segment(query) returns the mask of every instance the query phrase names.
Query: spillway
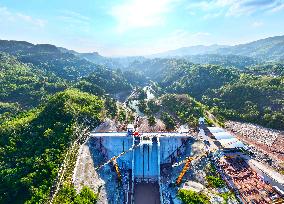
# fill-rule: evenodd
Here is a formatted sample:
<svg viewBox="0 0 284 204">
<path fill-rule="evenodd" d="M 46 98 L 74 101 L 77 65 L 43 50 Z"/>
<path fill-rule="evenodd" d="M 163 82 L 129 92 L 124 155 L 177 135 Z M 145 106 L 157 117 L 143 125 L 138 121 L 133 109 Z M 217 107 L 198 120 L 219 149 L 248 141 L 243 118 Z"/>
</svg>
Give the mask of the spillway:
<svg viewBox="0 0 284 204">
<path fill-rule="evenodd" d="M 134 167 L 133 171 L 135 179 L 138 181 L 145 181 L 149 180 L 149 181 L 153 180 L 158 179 L 159 174 L 159 170 L 158 156 L 159 154 L 158 149 L 158 144 L 159 146 L 157 139 L 153 138 L 153 139 L 149 138 L 149 139 L 145 141 L 141 141 L 139 147 L 134 150 L 133 155 L 134 153 L 133 159 L 134 157 Z"/>
</svg>

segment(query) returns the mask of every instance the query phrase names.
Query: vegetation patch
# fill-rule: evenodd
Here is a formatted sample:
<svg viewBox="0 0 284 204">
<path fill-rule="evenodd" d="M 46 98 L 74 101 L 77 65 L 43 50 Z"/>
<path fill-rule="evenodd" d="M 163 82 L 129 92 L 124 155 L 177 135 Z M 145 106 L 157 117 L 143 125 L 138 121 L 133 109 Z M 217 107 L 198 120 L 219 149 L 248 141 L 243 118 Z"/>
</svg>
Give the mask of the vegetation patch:
<svg viewBox="0 0 284 204">
<path fill-rule="evenodd" d="M 230 191 L 227 192 L 218 194 L 224 199 L 224 204 L 228 203 L 229 200 L 232 199 L 236 200 L 234 193 L 233 193 Z"/>
<path fill-rule="evenodd" d="M 208 172 L 206 176 L 206 181 L 207 181 L 209 186 L 215 188 L 221 188 L 226 186 L 226 184 L 220 176 L 214 165 L 213 166 L 210 162 L 210 164 L 208 164 L 206 168 L 207 168 L 207 172 Z"/>
<path fill-rule="evenodd" d="M 198 193 L 194 191 L 182 189 L 178 191 L 178 196 L 182 201 L 185 204 L 202 204 L 200 203 L 206 204 L 210 204 L 210 200 L 209 199 L 206 195 L 202 193 Z"/>
<path fill-rule="evenodd" d="M 219 177 L 210 175 L 208 175 L 207 174 L 206 179 L 210 187 L 219 188 L 223 187 L 225 186 L 225 182 Z"/>
<path fill-rule="evenodd" d="M 50 194 L 50 190 L 57 175 L 64 158 L 64 156 L 72 142 L 77 139 L 76 128 L 77 123 L 87 126 L 96 126 L 104 119 L 104 102 L 95 96 L 75 90 L 66 90 L 66 91 L 58 93 L 49 99 L 45 106 L 30 111 L 0 125 L 0 203 L 17 203 L 17 201 L 32 203 L 46 203 Z"/>
<path fill-rule="evenodd" d="M 97 203 L 98 198 L 98 194 L 94 193 L 89 187 L 83 187 L 81 191 L 77 195 L 75 188 L 71 185 L 65 185 L 59 192 L 55 199 L 53 203 L 56 204 L 63 204 L 61 203 L 70 204 L 93 204 Z"/>
</svg>

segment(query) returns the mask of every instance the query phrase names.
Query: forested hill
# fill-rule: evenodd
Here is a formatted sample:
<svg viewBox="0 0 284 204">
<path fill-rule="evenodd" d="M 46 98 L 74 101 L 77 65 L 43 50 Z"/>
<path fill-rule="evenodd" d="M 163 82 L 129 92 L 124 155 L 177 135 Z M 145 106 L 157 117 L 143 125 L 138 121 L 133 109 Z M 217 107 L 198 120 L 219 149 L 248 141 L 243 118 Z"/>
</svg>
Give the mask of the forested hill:
<svg viewBox="0 0 284 204">
<path fill-rule="evenodd" d="M 80 77 L 85 76 L 97 69 L 98 65 L 92 63 L 86 60 L 80 58 L 74 55 L 75 54 L 61 52 L 57 47 L 53 45 L 45 44 L 34 45 L 30 43 L 18 41 L 6 41 L 2 40 L 0 43 L 0 51 L 16 56 L 18 60 L 24 63 L 30 63 L 38 68 L 51 73 L 55 75 L 64 79 L 71 80 L 75 80 Z"/>
<path fill-rule="evenodd" d="M 126 110 L 122 107 L 118 107 L 116 101 L 112 97 L 121 92 L 128 92 L 141 81 L 140 75 L 135 74 L 131 77 L 128 72 L 125 73 L 119 70 L 111 70 L 70 53 L 63 52 L 54 45 L 35 45 L 26 42 L 12 41 L 0 41 L 0 165 L 0 203 L 47 203 L 49 199 L 63 160 L 70 170 L 74 167 L 77 149 L 80 142 L 79 137 L 86 128 L 93 128 L 107 118 L 117 119 L 119 114 L 124 116 L 126 121 Z M 72 200 L 76 203 L 95 203 L 97 195 L 89 189 L 84 188 L 78 195 L 73 186 L 67 184 L 68 195 L 60 191 L 54 199 L 54 203 L 62 203 L 60 198 Z M 69 174 L 66 178 L 71 179 L 72 169 Z M 70 157 L 65 157 L 68 151 Z M 76 141 L 77 146 L 71 145 Z"/>
<path fill-rule="evenodd" d="M 52 74 L 47 73 L 40 69 L 35 68 L 34 66 L 25 64 L 19 61 L 14 57 L 8 54 L 4 53 L 0 53 L 0 124 L 3 119 L 7 119 L 11 116 L 25 109 L 37 106 L 40 102 L 45 100 L 48 95 L 64 90 L 68 85 L 66 81 Z"/>
<path fill-rule="evenodd" d="M 226 72 L 238 72 L 238 69 L 231 67 L 228 69 L 224 67 L 213 65 L 203 65 L 191 63 L 184 59 L 167 59 L 157 58 L 155 59 L 149 60 L 142 62 L 135 62 L 130 65 L 131 69 L 144 74 L 152 80 L 163 83 L 169 86 L 176 80 L 191 80 L 196 83 L 200 80 L 204 80 L 208 81 L 204 85 L 210 82 L 209 78 L 202 78 L 208 76 L 202 75 L 190 75 L 190 73 L 186 73 L 191 71 L 198 70 L 196 68 L 202 69 L 206 67 L 210 67 L 212 69 L 218 68 L 222 67 L 218 74 L 220 77 L 220 79 L 226 77 Z M 186 79 L 187 76 L 191 77 Z M 184 88 L 188 88 L 185 85 Z"/>
<path fill-rule="evenodd" d="M 71 144 L 78 139 L 77 130 L 88 127 L 92 128 L 107 118 L 112 118 L 117 124 L 132 122 L 134 117 L 132 112 L 120 105 L 112 98 L 119 94 L 140 89 L 151 80 L 151 87 L 155 92 L 158 100 L 143 101 L 139 103 L 144 112 L 150 114 L 149 122 L 155 122 L 154 116 L 160 115 L 169 130 L 174 129 L 176 120 L 179 124 L 187 123 L 196 126 L 199 117 L 208 110 L 214 114 L 221 122 L 228 119 L 257 123 L 265 126 L 284 130 L 284 67 L 282 63 L 266 62 L 262 64 L 248 57 L 236 55 L 205 55 L 197 57 L 200 64 L 193 64 L 190 59 L 146 59 L 138 57 L 121 59 L 112 61 L 97 54 L 80 54 L 48 44 L 36 45 L 27 42 L 15 41 L 0 41 L 0 203 L 47 203 L 55 180 L 64 159 L 65 153 L 71 151 Z M 72 200 L 80 199 L 73 203 L 84 203 L 71 185 L 59 192 L 55 203 L 63 203 L 60 198 L 66 198 Z M 252 51 L 265 53 L 261 47 L 265 46 L 276 51 L 270 55 L 282 57 L 278 47 L 282 38 L 271 44 L 262 42 L 262 46 L 258 47 L 254 43 L 250 46 Z M 124 64 L 119 70 L 93 63 L 99 60 L 103 63 L 117 62 Z M 93 200 L 88 203 L 93 203 L 97 196 L 87 190 L 88 194 L 83 198 Z M 74 166 L 75 153 L 70 158 L 69 166 Z M 241 48 L 243 54 L 245 49 Z"/>
<path fill-rule="evenodd" d="M 164 52 L 147 56 L 147 57 L 154 58 L 159 58 L 178 57 L 195 55 L 200 55 L 214 53 L 219 49 L 222 48 L 230 47 L 229 46 L 221 45 L 212 45 L 208 46 L 200 45 L 195 45 L 197 46 L 192 46 L 179 48 L 177 49 Z"/>
<path fill-rule="evenodd" d="M 260 65 L 252 65 L 239 69 L 232 66 L 225 66 L 208 64 L 204 65 L 196 64 L 191 63 L 184 59 L 176 59 L 153 59 L 142 62 L 136 62 L 131 65 L 132 69 L 145 75 L 156 82 L 156 90 L 162 93 L 183 94 L 188 94 L 209 107 L 214 114 L 222 120 L 229 119 L 250 122 L 260 124 L 264 126 L 279 129 L 283 129 L 284 125 L 284 81 L 283 77 L 284 69 L 284 65 L 280 63 L 267 63 Z"/>
<path fill-rule="evenodd" d="M 281 64 L 268 64 L 261 66 L 252 66 L 242 71 L 238 69 L 230 67 L 226 67 L 215 65 L 201 65 L 189 63 L 183 60 L 167 59 L 157 59 L 147 62 L 144 66 L 145 73 L 150 77 L 157 82 L 156 89 L 164 93 L 168 93 L 189 94 L 209 107 L 213 113 L 221 119 L 230 119 L 256 123 L 269 127 L 283 130 L 284 124 L 284 80 L 283 76 L 284 66 Z M 143 71 L 141 63 L 140 65 L 141 71 Z M 157 69 L 152 69 L 152 67 L 157 67 Z M 135 69 L 139 70 L 138 65 Z"/>
<path fill-rule="evenodd" d="M 276 37 L 271 37 L 263 39 L 248 43 L 231 46 L 212 45 L 210 46 L 194 46 L 181 48 L 158 54 L 149 56 L 152 57 L 160 57 L 164 58 L 175 57 L 186 57 L 190 56 L 190 60 L 191 59 L 195 60 L 201 57 L 195 55 L 209 55 L 213 54 L 218 55 L 236 55 L 253 58 L 251 60 L 264 61 L 282 61 L 283 63 L 284 57 L 284 36 L 274 36 Z"/>
<path fill-rule="evenodd" d="M 99 65 L 105 66 L 112 69 L 127 69 L 131 63 L 135 62 L 136 61 L 142 61 L 146 60 L 146 58 L 141 56 L 137 56 L 117 57 L 106 57 L 101 55 L 97 52 L 84 53 L 80 53 L 72 50 L 69 50 L 65 48 L 59 47 L 60 50 L 64 53 L 69 53 L 73 54 L 82 59 L 84 59 L 96 64 Z"/>
<path fill-rule="evenodd" d="M 256 65 L 264 63 L 262 61 L 262 60 L 255 58 L 245 56 L 228 54 L 224 55 L 218 54 L 204 54 L 202 55 L 184 56 L 183 59 L 196 64 L 206 64 L 221 65 L 225 67 L 235 67 L 239 69 L 244 69 L 247 67 L 253 66 Z"/>
<path fill-rule="evenodd" d="M 121 92 L 130 92 L 133 86 L 137 86 L 145 81 L 140 75 L 128 72 L 124 72 L 117 70 L 111 70 L 103 66 L 98 65 L 87 60 L 81 58 L 71 53 L 62 52 L 62 50 L 52 45 L 34 45 L 28 42 L 16 41 L 5 41 L 1 40 L 0 45 L 0 124 L 22 112 L 38 106 L 46 101 L 51 95 L 69 88 L 76 88 L 82 91 L 98 95 L 103 97 L 109 94 L 112 97 Z"/>
<path fill-rule="evenodd" d="M 258 58 L 264 60 L 270 60 L 275 61 L 284 60 L 284 36 L 274 36 L 276 37 L 271 37 L 244 44 L 242 44 L 226 48 L 222 48 L 218 50 L 217 49 L 217 53 L 222 54 L 229 54 L 246 56 Z"/>
<path fill-rule="evenodd" d="M 56 93 L 42 106 L 19 115 L 15 118 L 0 125 L 0 203 L 48 203 L 51 188 L 64 159 L 65 154 L 73 141 L 79 137 L 80 125 L 95 127 L 103 120 L 108 109 L 104 102 L 96 96 L 70 89 L 63 92 Z"/>
<path fill-rule="evenodd" d="M 114 96 L 121 92 L 130 91 L 135 86 L 143 85 L 150 80 L 157 82 L 162 93 L 190 94 L 196 99 L 205 103 L 221 117 L 258 123 L 270 127 L 283 128 L 283 82 L 284 64 L 269 62 L 261 63 L 249 57 L 238 55 L 198 55 L 194 57 L 188 56 L 182 59 L 158 59 L 148 59 L 136 57 L 125 58 L 119 60 L 126 65 L 117 70 L 98 65 L 91 61 L 100 61 L 104 63 L 116 62 L 95 53 L 79 53 L 51 45 L 34 45 L 28 42 L 14 41 L 0 41 L 0 50 L 5 53 L 0 54 L 1 73 L 0 78 L 1 97 L 0 104 L 0 122 L 5 118 L 10 118 L 21 110 L 35 107 L 46 100 L 48 96 L 71 87 L 77 88 L 82 91 L 101 96 L 108 94 Z M 259 53 L 265 45 L 269 49 L 276 46 L 280 49 L 283 37 L 274 37 L 247 44 L 250 49 L 255 49 Z M 252 94 L 251 89 L 256 91 L 255 99 L 251 98 Z M 268 113 L 272 118 L 269 123 Z M 253 114 L 245 114 L 249 110 Z M 247 83 L 244 87 L 242 83 Z"/>
<path fill-rule="evenodd" d="M 0 71 L 1 69 L 0 78 L 0 115 L 10 110 L 27 109 L 27 108 L 36 107 L 50 95 L 63 90 L 69 87 L 75 87 L 84 91 L 102 96 L 104 94 L 114 94 L 123 91 L 130 91 L 132 87 L 131 83 L 127 81 L 124 73 L 99 67 L 95 71 L 90 73 L 84 77 L 76 79 L 75 82 L 67 80 L 66 78 L 57 75 L 53 72 L 46 71 L 46 70 L 32 64 L 26 64 L 18 60 L 19 59 L 6 53 L 0 53 Z M 82 67 L 78 65 L 75 69 L 79 69 Z M 58 68 L 59 73 L 62 68 Z"/>
</svg>

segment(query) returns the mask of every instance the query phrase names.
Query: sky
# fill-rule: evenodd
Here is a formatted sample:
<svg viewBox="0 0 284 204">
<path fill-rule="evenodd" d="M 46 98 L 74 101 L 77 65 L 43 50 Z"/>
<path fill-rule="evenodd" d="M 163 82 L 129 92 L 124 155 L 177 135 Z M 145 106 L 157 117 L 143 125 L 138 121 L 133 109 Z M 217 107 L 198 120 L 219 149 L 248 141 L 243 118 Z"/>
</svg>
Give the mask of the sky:
<svg viewBox="0 0 284 204">
<path fill-rule="evenodd" d="M 80 52 L 97 52 L 105 56 L 122 56 L 147 55 L 188 46 L 217 44 L 232 45 L 249 42 L 268 37 L 284 35 L 284 0 L 0 0 L 0 39 L 9 40 L 22 40 L 37 44 L 42 43 L 51 44 Z"/>
</svg>

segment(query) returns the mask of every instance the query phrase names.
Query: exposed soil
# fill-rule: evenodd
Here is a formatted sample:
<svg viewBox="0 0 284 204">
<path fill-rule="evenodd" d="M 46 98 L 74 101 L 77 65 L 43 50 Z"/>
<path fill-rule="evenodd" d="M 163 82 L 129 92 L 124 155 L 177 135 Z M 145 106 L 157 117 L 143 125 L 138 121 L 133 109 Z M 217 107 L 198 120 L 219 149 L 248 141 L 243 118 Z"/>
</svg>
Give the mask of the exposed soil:
<svg viewBox="0 0 284 204">
<path fill-rule="evenodd" d="M 102 168 L 98 170 L 94 168 L 106 161 L 99 151 L 95 146 L 93 139 L 94 138 L 90 138 L 86 143 L 82 145 L 78 156 L 76 165 L 73 177 L 73 182 L 75 187 L 78 192 L 84 187 L 82 186 L 87 186 L 91 188 L 95 192 L 99 193 L 99 198 L 98 203 L 109 204 L 117 204 L 122 203 L 123 199 L 122 192 L 117 181 L 117 176 L 113 170 L 112 170 L 110 165 L 107 165 Z"/>
<path fill-rule="evenodd" d="M 138 123 L 138 130 L 141 132 L 165 132 L 166 130 L 165 125 L 160 119 L 156 119 L 156 124 L 154 126 L 150 126 L 146 117 L 142 117 L 142 119 L 141 117 Z"/>
</svg>

